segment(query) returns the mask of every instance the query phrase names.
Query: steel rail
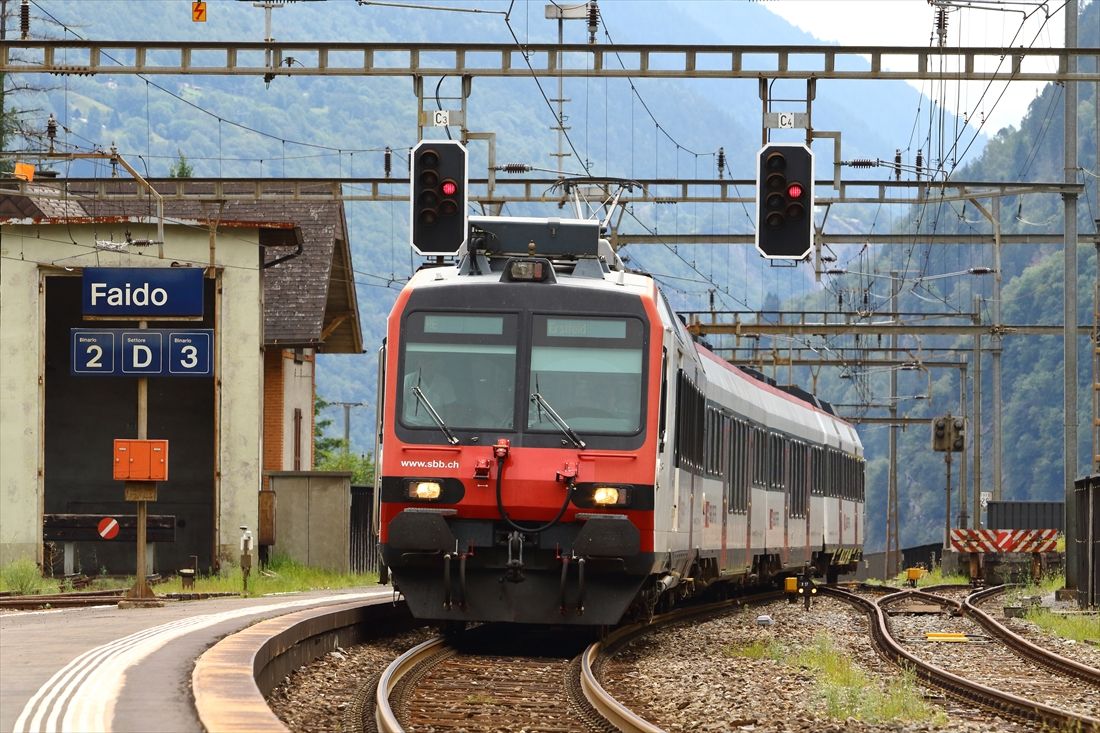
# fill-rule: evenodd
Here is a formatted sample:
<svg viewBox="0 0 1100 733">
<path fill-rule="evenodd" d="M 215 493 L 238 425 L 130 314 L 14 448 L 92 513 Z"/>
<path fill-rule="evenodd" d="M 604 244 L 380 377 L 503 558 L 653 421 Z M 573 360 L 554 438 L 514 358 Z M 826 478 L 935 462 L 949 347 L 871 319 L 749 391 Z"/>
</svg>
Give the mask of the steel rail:
<svg viewBox="0 0 1100 733">
<path fill-rule="evenodd" d="M 601 715 L 619 730 L 628 733 L 663 733 L 663 729 L 642 718 L 619 701 L 603 687 L 599 680 L 599 670 L 601 665 L 626 643 L 659 627 L 716 614 L 737 606 L 747 600 L 752 603 L 768 602 L 783 597 L 783 592 L 769 591 L 744 598 L 729 600 L 677 610 L 654 618 L 652 623 L 642 622 L 619 628 L 604 639 L 589 646 L 583 654 L 581 664 L 581 687 L 586 698 Z"/>
<path fill-rule="evenodd" d="M 398 720 L 390 704 L 390 697 L 403 678 L 432 656 L 440 652 L 447 643 L 445 637 L 436 637 L 414 647 L 397 658 L 387 666 L 379 679 L 375 699 L 375 723 L 379 733 L 403 733 L 404 729 Z"/>
<path fill-rule="evenodd" d="M 974 620 L 993 636 L 1002 641 L 1015 653 L 1064 675 L 1076 678 L 1100 688 L 1100 669 L 1095 668 L 1062 656 L 1050 650 L 1038 646 L 1023 638 L 979 608 L 975 605 L 1005 591 L 1008 586 L 1000 585 L 974 592 L 964 599 L 961 605 L 962 612 Z"/>
<path fill-rule="evenodd" d="M 881 654 L 901 667 L 911 669 L 920 679 L 943 689 L 957 698 L 1017 719 L 1062 731 L 1070 731 L 1100 733 L 1100 719 L 1080 715 L 1004 692 L 961 677 L 922 660 L 906 651 L 893 637 L 888 627 L 886 616 L 881 606 L 882 602 L 900 597 L 904 592 L 892 594 L 875 602 L 836 588 L 823 587 L 821 592 L 841 599 L 865 611 L 870 617 L 870 633 Z M 950 604 L 950 599 L 930 596 Z M 928 595 L 915 592 L 917 596 Z"/>
</svg>

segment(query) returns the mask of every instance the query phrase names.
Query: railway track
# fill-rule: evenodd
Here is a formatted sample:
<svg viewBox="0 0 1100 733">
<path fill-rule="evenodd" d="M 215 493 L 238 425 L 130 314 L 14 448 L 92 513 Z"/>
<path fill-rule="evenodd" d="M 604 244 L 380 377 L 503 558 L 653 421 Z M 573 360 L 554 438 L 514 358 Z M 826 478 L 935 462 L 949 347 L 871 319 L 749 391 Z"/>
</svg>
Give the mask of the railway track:
<svg viewBox="0 0 1100 733">
<path fill-rule="evenodd" d="M 911 597 L 938 604 L 961 613 L 968 599 L 961 604 L 927 592 L 911 590 L 897 592 L 874 600 L 834 588 L 825 588 L 824 592 L 844 600 L 864 610 L 870 616 L 870 631 L 881 654 L 902 666 L 910 668 L 920 678 L 943 689 L 949 694 L 1017 720 L 1058 730 L 1100 732 L 1100 720 L 1092 711 L 1089 701 L 1099 699 L 1100 672 L 1068 660 L 1075 668 L 1070 687 L 1063 684 L 1068 678 L 1050 675 L 1048 670 L 1059 670 L 1064 667 L 1061 661 L 1047 660 L 1039 673 L 1006 675 L 996 673 L 995 665 L 1005 665 L 1003 658 L 990 664 L 988 660 L 994 658 L 994 645 L 925 643 L 921 622 L 900 622 L 887 616 L 884 607 Z M 1028 659 L 1048 654 L 1005 629 L 995 632 L 985 629 L 1009 649 L 1018 650 L 1021 642 L 1028 647 Z M 1035 698 L 1040 696 L 1075 701 L 1073 711 Z M 897 638 L 897 626 L 904 626 L 910 637 L 908 642 Z M 984 613 L 990 628 L 1001 625 Z M 1019 692 L 1021 688 L 1028 690 L 1028 698 Z M 969 641 L 979 636 L 972 634 L 964 637 Z M 974 681 L 979 677 L 989 684 Z M 1014 685 L 1012 680 L 1023 681 Z"/>
<path fill-rule="evenodd" d="M 552 642 L 553 654 L 548 653 L 543 640 L 510 637 L 512 630 L 500 625 L 488 625 L 469 632 L 458 642 L 439 637 L 423 643 L 393 661 L 378 679 L 374 703 L 374 726 L 379 733 L 397 733 L 422 729 L 447 730 L 605 731 L 627 731 L 637 733 L 659 733 L 662 729 L 639 716 L 604 689 L 599 678 L 602 666 L 621 648 L 638 637 L 673 624 L 722 613 L 735 607 L 737 602 L 727 601 L 684 609 L 657 616 L 651 624 L 635 624 L 621 628 L 582 649 L 573 649 L 577 635 Z M 775 600 L 783 594 L 772 592 L 752 597 L 751 602 Z"/>
</svg>

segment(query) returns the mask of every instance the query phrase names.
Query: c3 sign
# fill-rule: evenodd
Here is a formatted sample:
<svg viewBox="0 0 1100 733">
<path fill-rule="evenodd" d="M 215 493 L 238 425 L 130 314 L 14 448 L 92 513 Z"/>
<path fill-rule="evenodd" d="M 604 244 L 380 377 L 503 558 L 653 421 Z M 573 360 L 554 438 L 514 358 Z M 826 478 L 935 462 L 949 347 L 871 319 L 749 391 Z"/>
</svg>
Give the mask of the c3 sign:
<svg viewBox="0 0 1100 733">
<path fill-rule="evenodd" d="M 85 268 L 83 273 L 82 304 L 84 315 L 146 317 L 203 316 L 203 268 Z"/>
</svg>

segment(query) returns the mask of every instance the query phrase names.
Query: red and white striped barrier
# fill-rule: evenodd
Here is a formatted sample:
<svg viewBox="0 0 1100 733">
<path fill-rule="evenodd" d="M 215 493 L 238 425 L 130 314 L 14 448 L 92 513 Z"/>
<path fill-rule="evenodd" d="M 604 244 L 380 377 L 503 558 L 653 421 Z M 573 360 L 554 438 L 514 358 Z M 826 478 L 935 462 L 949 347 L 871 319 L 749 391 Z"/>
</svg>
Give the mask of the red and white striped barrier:
<svg viewBox="0 0 1100 733">
<path fill-rule="evenodd" d="M 992 553 L 1027 553 L 1050 552 L 1055 550 L 1059 534 L 1057 529 L 1002 530 L 951 529 L 950 541 L 952 549 L 958 552 L 969 553 L 981 552 Z"/>
</svg>

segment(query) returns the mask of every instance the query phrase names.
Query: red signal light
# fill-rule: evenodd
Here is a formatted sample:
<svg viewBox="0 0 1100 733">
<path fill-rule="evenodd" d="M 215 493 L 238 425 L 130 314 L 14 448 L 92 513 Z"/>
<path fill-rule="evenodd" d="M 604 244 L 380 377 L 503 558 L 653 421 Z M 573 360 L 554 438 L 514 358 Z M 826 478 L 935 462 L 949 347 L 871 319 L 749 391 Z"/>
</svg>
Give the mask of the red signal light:
<svg viewBox="0 0 1100 733">
<path fill-rule="evenodd" d="M 452 196 L 456 194 L 457 190 L 457 185 L 454 181 L 446 180 L 441 185 L 441 190 L 444 196 Z"/>
<path fill-rule="evenodd" d="M 803 194 L 804 189 L 800 183 L 792 182 L 787 186 L 787 194 L 790 199 L 799 199 Z"/>
</svg>

